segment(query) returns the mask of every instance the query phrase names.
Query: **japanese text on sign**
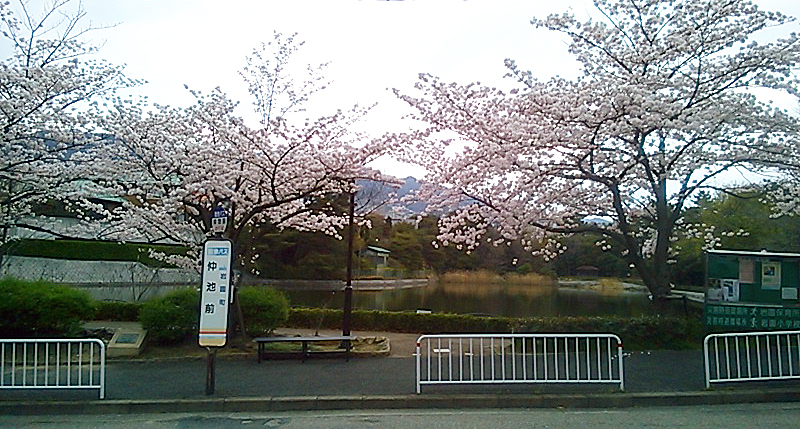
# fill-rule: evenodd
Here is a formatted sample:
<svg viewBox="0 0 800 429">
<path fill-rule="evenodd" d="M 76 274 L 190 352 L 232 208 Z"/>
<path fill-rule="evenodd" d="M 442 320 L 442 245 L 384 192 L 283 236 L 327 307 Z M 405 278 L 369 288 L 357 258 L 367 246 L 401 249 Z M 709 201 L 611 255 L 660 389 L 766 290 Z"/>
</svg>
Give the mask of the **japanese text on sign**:
<svg viewBox="0 0 800 429">
<path fill-rule="evenodd" d="M 223 256 L 228 255 L 230 250 L 229 248 L 221 247 L 208 247 L 206 253 L 207 256 Z"/>
<path fill-rule="evenodd" d="M 755 306 L 713 305 L 706 305 L 706 326 L 721 328 L 765 329 L 769 330 L 782 329 L 800 329 L 800 308 L 783 308 Z"/>
</svg>

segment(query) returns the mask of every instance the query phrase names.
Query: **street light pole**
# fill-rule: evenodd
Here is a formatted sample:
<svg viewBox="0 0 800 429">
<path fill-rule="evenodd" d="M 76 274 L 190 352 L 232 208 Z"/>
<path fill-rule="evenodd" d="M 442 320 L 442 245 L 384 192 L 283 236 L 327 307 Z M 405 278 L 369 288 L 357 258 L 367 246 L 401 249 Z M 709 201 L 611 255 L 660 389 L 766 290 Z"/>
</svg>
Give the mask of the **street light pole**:
<svg viewBox="0 0 800 429">
<path fill-rule="evenodd" d="M 352 275 L 353 255 L 354 233 L 354 216 L 355 192 L 350 192 L 349 222 L 348 245 L 346 276 L 346 285 L 344 289 L 344 301 L 342 327 L 342 336 L 349 336 L 351 329 L 352 303 Z"/>
</svg>

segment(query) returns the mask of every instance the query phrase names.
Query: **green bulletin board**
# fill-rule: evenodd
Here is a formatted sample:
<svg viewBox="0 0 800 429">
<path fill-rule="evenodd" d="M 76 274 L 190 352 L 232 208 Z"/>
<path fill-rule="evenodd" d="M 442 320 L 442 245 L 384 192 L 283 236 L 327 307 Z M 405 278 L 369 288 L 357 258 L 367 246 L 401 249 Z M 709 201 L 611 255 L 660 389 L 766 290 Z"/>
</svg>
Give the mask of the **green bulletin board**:
<svg viewBox="0 0 800 429">
<path fill-rule="evenodd" d="M 800 301 L 798 301 L 798 291 L 800 287 L 800 254 L 717 250 L 707 251 L 705 317 L 706 327 L 718 330 L 765 330 L 800 329 Z"/>
</svg>

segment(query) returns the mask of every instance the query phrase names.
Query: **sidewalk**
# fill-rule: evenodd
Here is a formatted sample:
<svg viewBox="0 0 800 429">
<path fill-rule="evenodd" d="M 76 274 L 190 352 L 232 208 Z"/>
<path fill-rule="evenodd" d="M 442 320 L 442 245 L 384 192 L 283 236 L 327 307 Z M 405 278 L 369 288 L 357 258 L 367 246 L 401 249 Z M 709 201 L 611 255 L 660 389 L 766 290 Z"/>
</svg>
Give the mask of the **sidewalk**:
<svg viewBox="0 0 800 429">
<path fill-rule="evenodd" d="M 206 359 L 176 359 L 155 361 L 108 360 L 106 374 L 106 400 L 97 400 L 97 391 L 0 391 L 0 412 L 7 414 L 26 414 L 251 411 L 322 409 L 405 408 L 565 407 L 600 408 L 658 405 L 710 404 L 739 402 L 776 402 L 800 400 L 800 385 L 796 382 L 762 384 L 740 383 L 717 385 L 705 391 L 702 351 L 662 351 L 625 353 L 625 393 L 610 385 L 535 385 L 424 386 L 421 395 L 415 395 L 415 361 L 413 357 L 417 335 L 389 333 L 353 332 L 357 336 L 379 335 L 390 338 L 391 356 L 346 359 L 270 360 L 257 364 L 255 355 L 217 359 L 215 394 L 205 395 Z M 314 334 L 313 330 L 285 330 L 281 333 Z M 337 333 L 333 331 L 320 331 L 321 335 Z"/>
</svg>

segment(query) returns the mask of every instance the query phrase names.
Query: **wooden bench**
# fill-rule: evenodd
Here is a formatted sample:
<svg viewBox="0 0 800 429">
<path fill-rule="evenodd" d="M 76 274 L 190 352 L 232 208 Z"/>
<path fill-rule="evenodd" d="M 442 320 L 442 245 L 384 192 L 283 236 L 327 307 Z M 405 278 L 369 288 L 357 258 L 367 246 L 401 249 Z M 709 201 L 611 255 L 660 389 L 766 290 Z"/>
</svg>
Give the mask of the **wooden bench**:
<svg viewBox="0 0 800 429">
<path fill-rule="evenodd" d="M 320 342 L 343 342 L 344 348 L 340 350 L 335 350 L 320 352 L 314 352 L 314 354 L 345 353 L 347 361 L 349 361 L 353 341 L 355 340 L 356 336 L 294 336 L 292 337 L 259 337 L 254 339 L 258 346 L 258 362 L 259 364 L 264 356 L 281 356 L 289 354 L 295 355 L 298 353 L 286 352 L 269 352 L 265 350 L 265 346 L 270 343 L 301 343 L 302 348 L 301 353 L 304 362 L 312 353 L 309 349 L 309 343 Z"/>
</svg>

